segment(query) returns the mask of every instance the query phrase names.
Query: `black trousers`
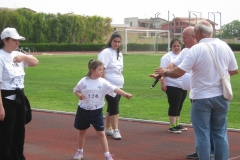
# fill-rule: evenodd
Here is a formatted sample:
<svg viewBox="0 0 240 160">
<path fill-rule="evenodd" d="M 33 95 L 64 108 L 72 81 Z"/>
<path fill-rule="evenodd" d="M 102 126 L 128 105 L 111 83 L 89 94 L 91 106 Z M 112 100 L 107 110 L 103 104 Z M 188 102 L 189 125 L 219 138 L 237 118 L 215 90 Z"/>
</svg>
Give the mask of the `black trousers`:
<svg viewBox="0 0 240 160">
<path fill-rule="evenodd" d="M 115 115 L 119 114 L 119 104 L 121 96 L 122 95 L 118 95 L 118 94 L 114 97 L 107 95 L 106 94 L 105 98 L 108 104 L 107 107 L 107 112 L 109 112 L 109 116 Z"/>
<path fill-rule="evenodd" d="M 180 116 L 180 111 L 181 113 L 183 103 L 187 95 L 187 90 L 184 90 L 180 88 L 169 86 L 167 86 L 167 90 L 166 93 L 168 98 L 169 108 L 168 112 L 168 116 Z"/>
<path fill-rule="evenodd" d="M 26 114 L 24 105 L 20 104 L 17 104 L 14 100 L 10 100 L 2 97 L 2 100 L 5 111 L 5 117 L 4 121 L 0 121 L 0 160 L 25 160 L 25 158 L 23 154 L 24 147 L 25 131 L 25 120 Z"/>
</svg>

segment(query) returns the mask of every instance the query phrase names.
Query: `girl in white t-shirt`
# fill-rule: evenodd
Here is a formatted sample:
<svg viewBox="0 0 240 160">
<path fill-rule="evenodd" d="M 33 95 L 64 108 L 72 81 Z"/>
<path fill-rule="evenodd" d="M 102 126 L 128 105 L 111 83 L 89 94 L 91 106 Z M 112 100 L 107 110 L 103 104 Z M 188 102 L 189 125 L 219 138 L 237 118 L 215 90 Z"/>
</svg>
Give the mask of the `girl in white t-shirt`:
<svg viewBox="0 0 240 160">
<path fill-rule="evenodd" d="M 91 59 L 88 64 L 89 70 L 86 77 L 82 78 L 74 88 L 73 93 L 80 99 L 78 103 L 78 109 L 76 115 L 74 127 L 78 130 L 78 150 L 74 158 L 79 160 L 83 158 L 83 147 L 85 138 L 86 130 L 90 127 L 90 123 L 95 129 L 97 135 L 100 141 L 102 147 L 104 151 L 105 159 L 108 160 L 112 160 L 112 157 L 109 151 L 107 140 L 104 131 L 104 125 L 103 118 L 102 109 L 105 103 L 104 100 L 105 95 L 107 94 L 113 97 L 116 96 L 116 93 L 129 99 L 133 96 L 130 94 L 125 92 L 119 88 L 109 83 L 108 81 L 101 77 L 103 73 L 104 67 L 103 63 L 100 61 Z"/>
<path fill-rule="evenodd" d="M 120 50 L 121 40 L 122 39 L 120 34 L 116 32 L 114 32 L 111 36 L 107 44 L 101 52 L 99 54 L 97 59 L 104 63 L 104 71 L 102 77 L 104 78 L 112 84 L 122 89 L 123 87 L 124 82 L 124 78 L 122 74 L 123 68 L 123 56 Z M 122 137 L 118 128 L 119 114 L 119 109 L 120 95 L 116 95 L 115 97 L 112 97 L 108 95 L 105 96 L 107 103 L 107 109 L 105 119 L 105 133 L 107 136 L 111 136 L 116 140 L 120 140 Z"/>
</svg>

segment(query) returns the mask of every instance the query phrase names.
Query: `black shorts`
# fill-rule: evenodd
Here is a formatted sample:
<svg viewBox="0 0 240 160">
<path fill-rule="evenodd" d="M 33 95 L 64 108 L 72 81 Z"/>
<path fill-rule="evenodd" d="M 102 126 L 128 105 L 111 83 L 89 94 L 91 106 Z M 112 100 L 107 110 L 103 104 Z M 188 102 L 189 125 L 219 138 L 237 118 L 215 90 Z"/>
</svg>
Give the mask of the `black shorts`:
<svg viewBox="0 0 240 160">
<path fill-rule="evenodd" d="M 105 98 L 108 104 L 107 107 L 107 111 L 109 114 L 109 116 L 114 115 L 120 114 L 119 113 L 119 103 L 121 96 L 122 95 L 118 95 L 118 94 L 114 97 L 107 95 L 106 94 Z"/>
<path fill-rule="evenodd" d="M 95 130 L 100 131 L 104 131 L 104 123 L 103 119 L 102 108 L 101 109 L 93 110 L 88 110 L 82 109 L 82 108 L 78 106 L 78 107 L 75 119 L 74 127 L 79 130 L 85 130 L 90 127 L 90 124 L 92 124 L 95 129 Z"/>
</svg>

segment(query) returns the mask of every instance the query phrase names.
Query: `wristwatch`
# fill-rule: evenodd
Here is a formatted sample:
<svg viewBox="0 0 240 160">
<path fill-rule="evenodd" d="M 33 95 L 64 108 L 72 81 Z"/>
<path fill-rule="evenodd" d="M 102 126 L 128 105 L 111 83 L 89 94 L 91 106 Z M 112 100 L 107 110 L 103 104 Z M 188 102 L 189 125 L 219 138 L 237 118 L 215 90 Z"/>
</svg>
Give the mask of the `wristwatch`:
<svg viewBox="0 0 240 160">
<path fill-rule="evenodd" d="M 165 70 L 164 74 L 166 78 L 168 69 L 166 70 Z"/>
</svg>

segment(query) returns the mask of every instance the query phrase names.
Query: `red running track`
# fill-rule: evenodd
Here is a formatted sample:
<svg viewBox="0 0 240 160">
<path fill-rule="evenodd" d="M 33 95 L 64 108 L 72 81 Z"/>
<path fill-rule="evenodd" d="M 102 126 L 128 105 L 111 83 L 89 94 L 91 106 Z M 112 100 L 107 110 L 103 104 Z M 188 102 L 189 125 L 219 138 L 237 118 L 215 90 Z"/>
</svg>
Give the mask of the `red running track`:
<svg viewBox="0 0 240 160">
<path fill-rule="evenodd" d="M 188 131 L 184 131 L 180 134 L 168 133 L 168 125 L 161 124 L 145 123 L 133 121 L 120 120 L 119 125 L 123 139 L 121 140 L 114 140 L 110 137 L 107 138 L 111 154 L 114 154 L 114 160 L 186 160 L 186 154 L 192 153 L 195 150 L 194 145 L 194 137 L 193 128 L 188 127 Z M 25 154 L 27 160 L 72 160 L 77 150 L 77 130 L 73 127 L 75 115 L 67 114 L 48 113 L 44 112 L 33 111 L 33 119 L 30 123 L 26 125 Z M 84 149 L 84 160 L 104 160 L 103 152 L 98 139 L 92 126 L 90 127 L 87 132 Z M 230 150 L 230 160 L 240 160 L 240 132 L 232 132 L 228 131 Z"/>
</svg>

